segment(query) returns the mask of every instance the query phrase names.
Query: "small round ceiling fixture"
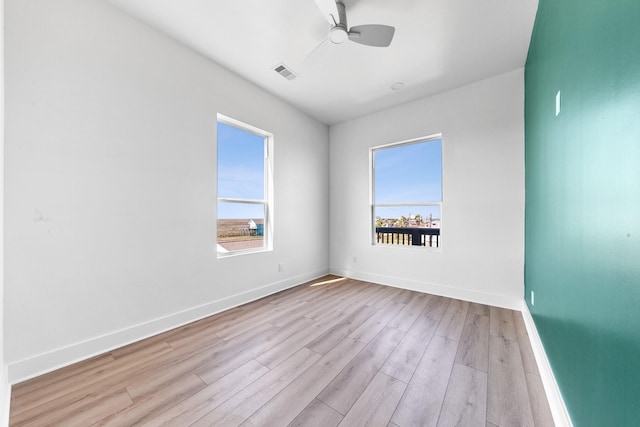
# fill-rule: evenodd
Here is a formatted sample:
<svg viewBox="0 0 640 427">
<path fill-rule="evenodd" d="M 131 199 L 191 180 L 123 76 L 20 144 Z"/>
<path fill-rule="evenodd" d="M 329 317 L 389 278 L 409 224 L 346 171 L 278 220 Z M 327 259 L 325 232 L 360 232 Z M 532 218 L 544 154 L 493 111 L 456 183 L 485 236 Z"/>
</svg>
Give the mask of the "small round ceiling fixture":
<svg viewBox="0 0 640 427">
<path fill-rule="evenodd" d="M 391 87 L 392 90 L 397 91 L 403 89 L 405 86 L 403 82 L 396 82 L 392 84 Z"/>
<path fill-rule="evenodd" d="M 343 26 L 337 25 L 331 29 L 330 36 L 330 40 L 335 44 L 340 44 L 347 40 L 348 38 L 348 34 L 347 30 Z"/>
</svg>

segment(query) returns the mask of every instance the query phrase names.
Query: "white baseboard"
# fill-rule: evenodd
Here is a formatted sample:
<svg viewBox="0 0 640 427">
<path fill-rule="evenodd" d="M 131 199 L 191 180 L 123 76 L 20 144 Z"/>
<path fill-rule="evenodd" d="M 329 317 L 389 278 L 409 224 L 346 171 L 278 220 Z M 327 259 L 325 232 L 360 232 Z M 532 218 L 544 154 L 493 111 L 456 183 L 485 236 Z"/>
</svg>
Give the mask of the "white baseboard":
<svg viewBox="0 0 640 427">
<path fill-rule="evenodd" d="M 572 427 L 573 425 L 553 373 L 548 359 L 536 327 L 531 314 L 524 299 L 521 303 L 521 310 L 523 317 L 538 367 L 545 392 L 556 427 Z"/>
<path fill-rule="evenodd" d="M 50 351 L 25 359 L 10 363 L 8 369 L 8 383 L 14 384 L 95 356 L 198 320 L 243 304 L 256 300 L 328 274 L 328 269 L 323 269 L 314 272 L 289 278 L 285 280 L 273 283 L 251 290 L 213 301 L 159 318 L 100 336 Z"/>
<path fill-rule="evenodd" d="M 342 269 L 332 269 L 330 273 L 346 277 L 414 291 L 442 296 L 457 299 L 521 311 L 521 298 L 487 293 L 475 290 L 448 286 L 424 281 L 418 281 L 410 279 L 405 279 L 394 276 L 389 276 Z"/>
<path fill-rule="evenodd" d="M 1 374 L 0 383 L 0 427 L 8 427 L 9 425 L 10 406 L 11 396 L 11 385 L 8 379 L 8 368 L 6 365 L 2 365 L 0 368 L 2 370 Z"/>
</svg>

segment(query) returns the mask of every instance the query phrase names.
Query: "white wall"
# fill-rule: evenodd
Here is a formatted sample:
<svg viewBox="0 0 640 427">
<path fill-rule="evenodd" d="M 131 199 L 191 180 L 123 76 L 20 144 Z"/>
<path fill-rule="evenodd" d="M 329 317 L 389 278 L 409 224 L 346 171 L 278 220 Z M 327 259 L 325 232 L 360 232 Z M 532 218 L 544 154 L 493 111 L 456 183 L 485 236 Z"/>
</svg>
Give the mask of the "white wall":
<svg viewBox="0 0 640 427">
<path fill-rule="evenodd" d="M 331 215 L 330 264 L 332 272 L 375 282 L 518 309 L 523 296 L 524 234 L 524 154 L 523 69 L 337 125 L 330 128 L 330 205 Z M 442 252 L 430 252 L 420 249 L 395 248 L 371 245 L 369 195 L 369 147 L 411 139 L 437 133 L 443 134 L 443 169 Z"/>
<path fill-rule="evenodd" d="M 98 0 L 7 0 L 6 17 L 6 330 L 6 354 L 10 379 L 14 382 L 315 277 L 328 272 L 328 128 L 271 95 Z M 215 131 L 218 112 L 275 133 L 275 251 L 216 260 L 215 205 Z M 303 220 L 318 231 L 311 242 L 299 239 L 300 230 L 290 226 Z M 284 272 L 278 272 L 277 263 L 284 263 Z"/>
<path fill-rule="evenodd" d="M 4 106 L 5 102 L 4 87 L 4 0 L 0 0 L 0 426 L 8 426 L 9 422 L 9 416 L 11 389 L 8 379 L 8 373 L 4 353 L 4 242 L 4 168 Z"/>
</svg>

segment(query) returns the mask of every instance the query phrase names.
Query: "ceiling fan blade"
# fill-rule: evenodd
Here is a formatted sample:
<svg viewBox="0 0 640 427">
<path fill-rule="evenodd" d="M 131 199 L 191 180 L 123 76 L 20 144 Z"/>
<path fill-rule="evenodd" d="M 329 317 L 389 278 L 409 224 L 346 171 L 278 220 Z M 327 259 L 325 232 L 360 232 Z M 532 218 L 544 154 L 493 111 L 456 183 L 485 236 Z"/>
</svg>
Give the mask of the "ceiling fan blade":
<svg viewBox="0 0 640 427">
<path fill-rule="evenodd" d="M 316 58 L 321 51 L 325 49 L 324 47 L 327 45 L 330 40 L 329 38 L 326 38 L 322 41 L 304 58 L 303 63 L 306 64 L 313 63 L 315 58 Z"/>
<path fill-rule="evenodd" d="M 339 14 L 337 5 L 335 0 L 315 0 L 318 7 L 325 18 L 331 25 L 335 25 L 339 20 Z"/>
<path fill-rule="evenodd" d="M 366 25 L 360 25 L 351 27 L 348 34 L 351 41 L 370 46 L 381 47 L 385 47 L 389 46 L 393 38 L 395 32 L 395 28 L 391 26 L 375 24 L 370 24 Z"/>
</svg>

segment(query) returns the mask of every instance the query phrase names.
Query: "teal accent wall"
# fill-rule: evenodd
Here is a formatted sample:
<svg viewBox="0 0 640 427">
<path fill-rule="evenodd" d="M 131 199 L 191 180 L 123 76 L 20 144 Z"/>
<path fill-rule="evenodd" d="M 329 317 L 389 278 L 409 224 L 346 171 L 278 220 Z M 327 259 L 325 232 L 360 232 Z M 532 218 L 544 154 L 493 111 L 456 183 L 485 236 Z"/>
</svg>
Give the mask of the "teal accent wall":
<svg viewBox="0 0 640 427">
<path fill-rule="evenodd" d="M 640 0 L 540 0 L 525 70 L 526 237 L 525 242 L 525 295 L 570 415 L 575 426 L 640 426 Z M 556 94 L 561 90 L 561 112 L 556 116 Z M 535 291 L 535 305 L 531 305 L 531 291 Z"/>
</svg>

